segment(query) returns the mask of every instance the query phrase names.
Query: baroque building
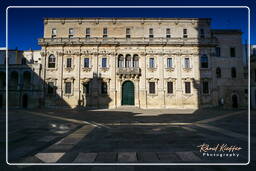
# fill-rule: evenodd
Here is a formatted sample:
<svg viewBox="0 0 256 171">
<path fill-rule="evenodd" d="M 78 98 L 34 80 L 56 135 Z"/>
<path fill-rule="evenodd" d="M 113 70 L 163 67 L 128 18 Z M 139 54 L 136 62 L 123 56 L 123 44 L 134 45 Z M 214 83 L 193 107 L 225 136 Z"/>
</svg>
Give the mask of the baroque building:
<svg viewBox="0 0 256 171">
<path fill-rule="evenodd" d="M 248 85 L 243 73 L 242 60 L 242 32 L 238 30 L 221 30 L 211 29 L 211 19 L 207 18 L 45 18 L 44 23 L 44 36 L 37 41 L 41 47 L 42 68 L 40 75 L 43 87 L 42 100 L 46 107 L 66 106 L 74 108 L 76 107 L 115 108 L 123 106 L 134 106 L 142 108 L 194 108 L 218 106 L 220 102 L 224 103 L 224 107 L 247 107 L 247 96 L 244 90 Z"/>
</svg>

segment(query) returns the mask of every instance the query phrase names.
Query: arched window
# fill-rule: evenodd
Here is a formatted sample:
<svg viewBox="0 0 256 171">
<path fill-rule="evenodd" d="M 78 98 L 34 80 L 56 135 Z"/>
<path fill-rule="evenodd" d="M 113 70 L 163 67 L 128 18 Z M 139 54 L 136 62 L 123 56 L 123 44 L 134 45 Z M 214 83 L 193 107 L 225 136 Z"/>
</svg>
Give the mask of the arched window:
<svg viewBox="0 0 256 171">
<path fill-rule="evenodd" d="M 137 54 L 136 54 L 134 55 L 133 56 L 133 67 L 138 68 L 139 66 L 139 58 Z"/>
<path fill-rule="evenodd" d="M 221 70 L 218 66 L 216 69 L 216 76 L 217 78 L 221 78 Z"/>
<path fill-rule="evenodd" d="M 208 59 L 207 55 L 203 55 L 202 57 L 201 55 L 201 68 L 208 68 Z"/>
<path fill-rule="evenodd" d="M 26 89 L 30 88 L 31 82 L 31 73 L 29 71 L 25 71 L 23 74 L 23 77 L 24 89 Z"/>
<path fill-rule="evenodd" d="M 236 78 L 236 69 L 237 68 L 233 67 L 231 69 L 231 76 L 232 78 Z"/>
<path fill-rule="evenodd" d="M 48 68 L 55 68 L 56 59 L 54 55 L 50 55 L 48 59 Z"/>
<path fill-rule="evenodd" d="M 120 68 L 124 67 L 124 58 L 122 54 L 121 54 L 119 55 L 118 56 L 118 67 Z"/>
<path fill-rule="evenodd" d="M 13 89 L 17 89 L 18 87 L 19 77 L 18 72 L 14 71 L 12 73 L 11 71 L 10 82 L 10 88 Z"/>
<path fill-rule="evenodd" d="M 125 64 L 126 66 L 124 67 L 128 68 L 131 67 L 132 64 L 131 61 L 132 60 L 131 55 L 127 54 L 125 60 Z"/>
</svg>

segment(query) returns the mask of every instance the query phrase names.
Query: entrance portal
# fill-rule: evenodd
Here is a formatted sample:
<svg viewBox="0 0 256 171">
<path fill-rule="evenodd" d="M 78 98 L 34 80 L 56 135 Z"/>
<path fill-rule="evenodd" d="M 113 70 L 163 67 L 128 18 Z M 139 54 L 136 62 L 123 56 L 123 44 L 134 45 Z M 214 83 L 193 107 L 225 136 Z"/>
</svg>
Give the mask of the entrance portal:
<svg viewBox="0 0 256 171">
<path fill-rule="evenodd" d="M 134 84 L 130 81 L 125 81 L 122 86 L 122 105 L 134 105 Z"/>
<path fill-rule="evenodd" d="M 23 108 L 27 108 L 28 104 L 28 97 L 25 93 L 22 97 L 22 106 Z"/>
<path fill-rule="evenodd" d="M 232 95 L 232 106 L 233 108 L 237 108 L 238 106 L 238 100 L 237 95 Z"/>
</svg>

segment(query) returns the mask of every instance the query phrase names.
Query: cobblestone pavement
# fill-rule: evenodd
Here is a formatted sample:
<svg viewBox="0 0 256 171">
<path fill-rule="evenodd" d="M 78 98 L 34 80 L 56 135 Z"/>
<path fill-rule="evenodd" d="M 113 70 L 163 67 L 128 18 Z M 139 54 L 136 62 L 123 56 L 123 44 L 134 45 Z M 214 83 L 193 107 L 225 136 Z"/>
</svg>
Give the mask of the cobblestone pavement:
<svg viewBox="0 0 256 171">
<path fill-rule="evenodd" d="M 10 110 L 8 116 L 9 162 L 14 163 L 71 163 L 75 164 L 88 163 L 133 163 L 137 164 L 142 163 L 199 163 L 247 163 L 248 143 L 247 137 L 248 123 L 247 111 L 220 110 L 216 109 L 207 109 L 198 111 L 188 110 L 144 110 L 133 108 L 123 108 L 116 110 L 76 110 L 64 109 L 24 110 Z M 199 151 L 199 147 L 196 147 L 204 143 L 213 146 L 219 144 L 235 145 L 241 147 L 238 157 L 218 157 L 208 156 Z M 88 166 L 87 168 L 91 170 L 118 170 L 118 166 L 108 166 L 103 168 L 99 166 Z M 129 166 L 124 170 L 137 170 L 140 166 Z M 18 168 L 32 169 L 34 166 L 14 166 Z M 1 123 L 4 123 L 5 118 L 3 113 L 1 116 Z M 251 139 L 254 143 L 256 135 L 253 133 Z M 253 122 L 256 114 L 252 113 Z M 5 136 L 1 134 L 1 141 Z M 79 166 L 75 167 L 79 170 Z"/>
</svg>

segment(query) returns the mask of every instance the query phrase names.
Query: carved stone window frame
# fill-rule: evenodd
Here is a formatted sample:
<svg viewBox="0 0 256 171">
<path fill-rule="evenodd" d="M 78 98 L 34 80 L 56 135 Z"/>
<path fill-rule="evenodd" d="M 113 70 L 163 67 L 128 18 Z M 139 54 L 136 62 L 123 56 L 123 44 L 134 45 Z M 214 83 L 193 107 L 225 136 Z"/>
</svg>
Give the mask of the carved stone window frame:
<svg viewBox="0 0 256 171">
<path fill-rule="evenodd" d="M 58 79 L 56 78 L 50 77 L 45 79 L 46 84 L 45 89 L 46 93 L 45 91 L 46 96 L 55 96 L 56 95 L 56 91 L 58 87 L 57 88 L 57 83 Z M 54 86 L 54 93 L 52 95 L 48 94 L 48 84 L 49 82 L 53 82 Z"/>
<path fill-rule="evenodd" d="M 72 55 L 64 55 L 63 57 L 64 63 L 63 61 L 65 70 L 69 72 L 74 70 L 75 67 L 74 62 L 75 64 L 74 59 L 76 58 Z M 71 67 L 67 67 L 67 59 L 70 58 L 71 58 Z"/>
<path fill-rule="evenodd" d="M 178 79 L 169 77 L 164 79 L 165 81 L 164 88 L 166 91 L 166 95 L 169 96 L 175 96 L 176 94 L 176 90 L 175 92 L 176 88 L 176 80 Z M 173 84 L 173 93 L 168 93 L 168 85 L 167 87 L 168 82 L 172 82 Z"/>
<path fill-rule="evenodd" d="M 164 58 L 164 62 L 165 70 L 169 72 L 171 72 L 175 70 L 176 62 L 175 64 L 176 61 L 174 56 L 166 55 L 162 58 Z M 168 58 L 171 58 L 172 60 L 172 67 L 168 67 Z"/>
<path fill-rule="evenodd" d="M 82 66 L 82 70 L 86 72 L 90 72 L 91 71 L 93 66 L 92 63 L 92 59 L 93 59 L 91 55 L 82 55 L 81 58 L 82 59 L 80 65 Z M 84 61 L 87 57 L 89 60 L 89 67 L 85 67 L 84 65 Z"/>
<path fill-rule="evenodd" d="M 99 57 L 99 62 L 100 70 L 103 72 L 107 72 L 109 70 L 110 66 L 110 57 L 107 55 L 99 55 L 98 59 Z M 106 63 L 106 67 L 102 67 L 102 59 L 105 58 L 107 59 Z"/>
<path fill-rule="evenodd" d="M 69 97 L 74 95 L 74 84 L 75 78 L 73 77 L 67 77 L 63 79 L 64 87 L 63 93 L 65 97 L 66 96 Z M 71 93 L 69 94 L 68 95 L 65 91 L 65 86 L 67 85 L 64 85 L 68 82 L 71 82 Z"/>
<path fill-rule="evenodd" d="M 158 58 L 155 56 L 149 55 L 145 58 L 147 59 L 147 63 L 146 61 L 148 71 L 153 72 L 157 70 L 158 65 L 157 60 Z M 152 67 L 150 67 L 150 58 L 153 58 L 154 60 L 154 66 Z"/>
<path fill-rule="evenodd" d="M 194 84 L 192 83 L 194 83 L 194 79 L 192 78 L 187 78 L 189 77 L 185 78 L 182 78 L 182 94 L 186 96 L 190 96 L 194 95 L 194 87 L 193 89 Z M 185 82 L 190 82 L 190 93 L 186 93 L 185 90 Z"/>
<path fill-rule="evenodd" d="M 152 96 L 158 96 L 158 83 L 159 79 L 158 78 L 154 78 L 150 77 L 152 78 L 146 78 L 147 82 L 147 83 L 146 87 L 148 92 L 147 95 Z M 149 83 L 151 82 L 155 82 L 155 93 L 149 93 L 150 91 Z"/>
<path fill-rule="evenodd" d="M 193 65 L 193 58 L 190 56 L 183 56 L 182 59 L 182 67 L 184 71 L 188 72 L 192 71 Z M 189 68 L 185 68 L 185 58 L 189 58 Z"/>
<path fill-rule="evenodd" d="M 46 63 L 46 70 L 49 71 L 57 71 L 58 69 L 58 52 L 48 51 L 50 52 L 45 53 L 47 54 L 44 53 L 44 54 L 46 58 L 46 61 L 45 59 Z M 50 55 L 54 55 L 55 59 L 55 67 L 53 68 L 49 68 L 49 59 Z"/>
</svg>

